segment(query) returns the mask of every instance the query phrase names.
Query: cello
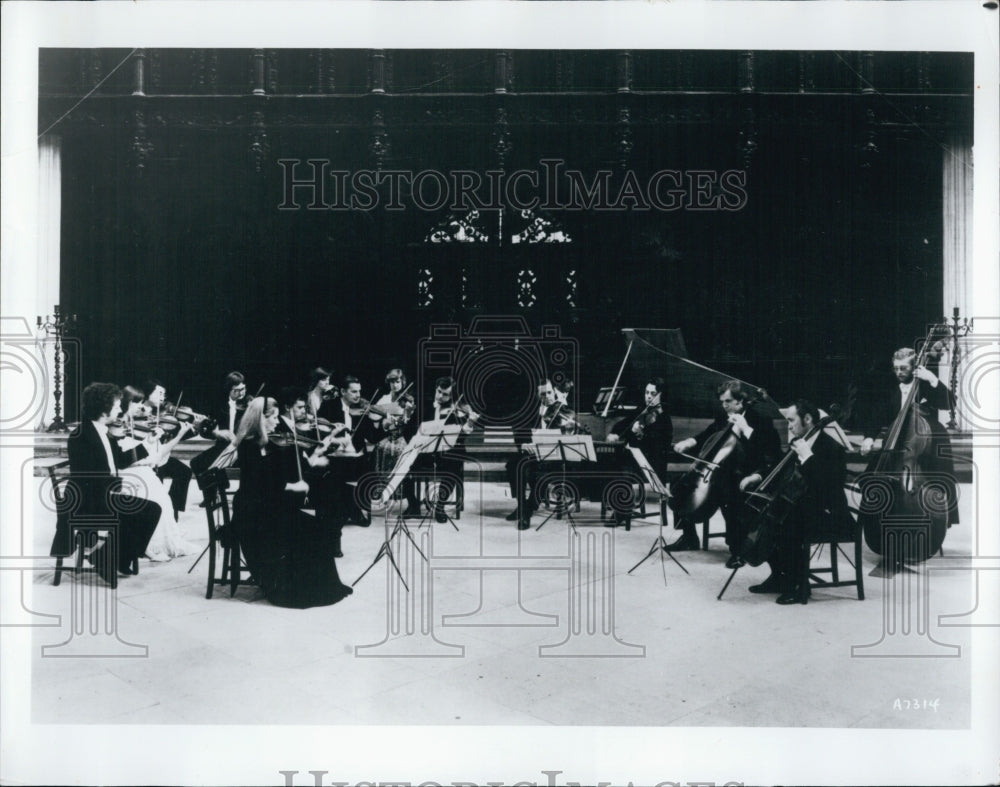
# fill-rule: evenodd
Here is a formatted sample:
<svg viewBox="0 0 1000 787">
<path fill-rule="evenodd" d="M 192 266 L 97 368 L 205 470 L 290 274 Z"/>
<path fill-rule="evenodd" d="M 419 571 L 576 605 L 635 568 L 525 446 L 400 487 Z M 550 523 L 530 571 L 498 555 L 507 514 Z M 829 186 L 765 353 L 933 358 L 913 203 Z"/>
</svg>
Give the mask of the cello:
<svg viewBox="0 0 1000 787">
<path fill-rule="evenodd" d="M 671 484 L 668 504 L 677 517 L 698 521 L 712 517 L 722 503 L 723 485 L 726 475 L 731 474 L 744 451 L 731 422 L 706 440 L 697 457 L 688 457 L 693 459 L 693 467 Z M 744 404 L 744 412 L 756 401 L 767 397 L 762 391 L 760 396 L 747 399 Z"/>
<path fill-rule="evenodd" d="M 890 563 L 922 561 L 937 553 L 943 543 L 948 526 L 949 497 L 947 479 L 927 472 L 935 442 L 929 414 L 922 411 L 919 399 L 920 379 L 914 376 L 910 390 L 888 432 L 880 452 L 871 459 L 865 471 L 858 479 L 861 496 L 858 518 L 863 530 L 866 545 L 876 554 L 885 555 Z M 932 354 L 940 351 L 942 344 L 935 338 L 948 335 L 948 326 L 937 324 L 931 327 L 913 363 L 914 370 L 925 365 Z"/>
<path fill-rule="evenodd" d="M 744 505 L 748 510 L 749 518 L 748 534 L 741 548 L 740 557 L 749 565 L 757 567 L 767 560 L 773 552 L 776 542 L 776 537 L 784 522 L 807 490 L 802 476 L 799 463 L 795 461 L 797 453 L 790 448 L 756 489 L 744 492 Z M 830 408 L 833 413 L 823 417 L 804 435 L 792 441 L 808 440 L 839 418 L 836 406 Z"/>
</svg>

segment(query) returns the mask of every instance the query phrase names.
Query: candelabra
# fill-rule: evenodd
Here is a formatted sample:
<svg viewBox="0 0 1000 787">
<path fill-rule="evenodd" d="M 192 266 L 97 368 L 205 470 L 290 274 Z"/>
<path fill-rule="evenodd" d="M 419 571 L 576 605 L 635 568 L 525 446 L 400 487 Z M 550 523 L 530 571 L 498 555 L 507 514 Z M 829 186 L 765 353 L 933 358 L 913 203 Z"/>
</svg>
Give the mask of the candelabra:
<svg viewBox="0 0 1000 787">
<path fill-rule="evenodd" d="M 64 373 L 65 358 L 62 348 L 62 340 L 64 335 L 76 325 L 77 314 L 68 315 L 61 313 L 60 307 L 57 303 L 53 308 L 53 315 L 37 316 L 37 327 L 45 332 L 46 336 L 54 336 L 54 388 L 53 393 L 55 401 L 54 418 L 48 427 L 46 432 L 66 432 L 68 428 L 62 417 L 62 384 Z"/>
<path fill-rule="evenodd" d="M 959 428 L 956 416 L 957 396 L 957 381 L 958 365 L 960 358 L 959 339 L 965 336 L 972 330 L 974 319 L 964 318 L 960 320 L 959 315 L 959 307 L 955 306 L 950 326 L 952 343 L 950 365 L 950 418 L 947 428 L 953 432 Z M 943 322 L 948 323 L 947 317 Z"/>
</svg>

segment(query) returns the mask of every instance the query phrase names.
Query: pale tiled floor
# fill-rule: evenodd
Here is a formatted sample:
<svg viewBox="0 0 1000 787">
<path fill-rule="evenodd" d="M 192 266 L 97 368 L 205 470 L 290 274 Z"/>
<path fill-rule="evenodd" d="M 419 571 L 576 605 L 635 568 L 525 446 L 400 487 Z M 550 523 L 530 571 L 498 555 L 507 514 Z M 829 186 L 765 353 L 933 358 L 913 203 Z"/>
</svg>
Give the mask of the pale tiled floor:
<svg viewBox="0 0 1000 787">
<path fill-rule="evenodd" d="M 32 666 L 32 720 L 37 723 L 191 724 L 196 723 L 345 724 L 778 726 L 962 728 L 970 724 L 970 659 L 968 628 L 938 626 L 938 615 L 962 613 L 974 607 L 972 575 L 966 571 L 930 570 L 972 550 L 971 505 L 963 498 L 963 525 L 947 534 L 945 560 L 933 560 L 903 581 L 869 576 L 876 557 L 865 550 L 865 601 L 857 601 L 853 587 L 815 592 L 808 606 L 782 607 L 745 589 L 766 576 L 767 566 L 740 570 L 721 602 L 715 599 L 727 576 L 721 539 L 708 552 L 678 553 L 689 575 L 669 560 L 649 559 L 630 576 L 627 572 L 651 547 L 659 531 L 652 517 L 627 532 L 600 527 L 597 505 L 584 502 L 575 537 L 565 521 L 551 519 L 542 529 L 521 532 L 502 518 L 512 507 L 504 485 L 468 483 L 468 506 L 457 533 L 446 523 L 412 530 L 429 556 L 427 564 L 394 541 L 411 593 L 403 591 L 386 560 L 381 560 L 340 605 L 300 611 L 272 607 L 251 586 L 205 599 L 207 559 L 188 574 L 194 556 L 157 564 L 143 561 L 140 576 L 120 580 L 116 603 L 118 636 L 76 633 L 108 621 L 86 605 L 114 598 L 100 581 L 67 575 L 60 587 L 52 587 L 52 570 L 37 571 L 30 587 L 30 610 L 61 616 L 60 625 L 36 629 Z M 353 582 L 374 558 L 386 533 L 381 520 L 369 528 L 347 527 L 339 572 L 346 583 Z M 884 615 L 910 632 L 885 639 L 881 655 L 896 656 L 904 647 L 941 657 L 946 643 L 961 648 L 958 658 L 852 658 L 851 647 L 882 639 Z M 927 631 L 907 606 L 882 606 L 887 591 L 917 587 L 930 587 Z M 208 540 L 200 493 L 194 487 L 182 527 L 200 545 Z M 34 538 L 36 553 L 46 553 L 53 526 L 51 514 L 38 513 Z M 916 697 L 939 700 L 936 711 L 902 713 L 894 700 Z M 52 656 L 88 645 L 98 658 L 43 658 L 41 647 L 62 644 Z M 146 657 L 106 658 L 136 652 L 124 642 L 149 648 Z M 74 619 L 72 598 L 82 603 Z"/>
</svg>

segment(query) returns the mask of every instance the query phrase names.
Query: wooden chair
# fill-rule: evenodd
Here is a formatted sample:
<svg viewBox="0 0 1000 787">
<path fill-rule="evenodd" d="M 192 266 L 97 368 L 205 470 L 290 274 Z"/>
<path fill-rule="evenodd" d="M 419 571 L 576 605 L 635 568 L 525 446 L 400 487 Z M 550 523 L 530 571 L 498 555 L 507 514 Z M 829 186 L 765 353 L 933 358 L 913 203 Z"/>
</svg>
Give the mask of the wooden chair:
<svg viewBox="0 0 1000 787">
<path fill-rule="evenodd" d="M 85 551 L 88 547 L 95 547 L 100 540 L 104 540 L 110 555 L 115 555 L 117 547 L 115 535 L 117 530 L 113 522 L 98 519 L 72 518 L 74 511 L 74 501 L 66 493 L 66 489 L 72 478 L 68 472 L 69 460 L 48 465 L 47 471 L 53 491 L 53 499 L 56 506 L 57 530 L 65 529 L 69 532 L 71 551 L 66 555 L 56 556 L 53 585 L 58 587 L 61 583 L 62 574 L 66 569 L 64 562 L 67 558 L 74 558 L 72 573 L 79 575 L 97 572 L 97 567 L 85 565 L 84 559 Z M 132 560 L 131 567 L 135 575 L 139 573 L 138 560 Z M 112 572 L 111 588 L 117 587 L 117 574 Z"/>
<path fill-rule="evenodd" d="M 230 586 L 230 597 L 234 595 L 239 584 L 252 584 L 249 580 L 249 570 L 242 561 L 239 546 L 232 531 L 230 510 L 227 493 L 228 485 L 228 475 L 226 470 L 215 469 L 202 474 L 199 484 L 204 494 L 204 506 L 208 526 L 209 542 L 207 548 L 209 564 L 206 599 L 212 599 L 215 585 Z M 221 576 L 217 570 L 217 560 L 220 549 L 222 553 Z M 220 538 L 222 529 L 225 528 L 225 538 Z"/>
<path fill-rule="evenodd" d="M 701 538 L 702 546 L 702 550 L 709 550 L 709 543 L 711 539 L 722 538 L 724 539 L 726 535 L 725 530 L 718 532 L 711 532 L 710 523 L 710 517 L 701 522 L 702 528 L 702 534 Z"/>
<path fill-rule="evenodd" d="M 811 589 L 856 586 L 858 600 L 864 600 L 864 591 L 862 557 L 862 528 L 857 519 L 857 510 L 852 508 L 853 533 L 826 534 L 809 540 L 803 547 L 806 553 L 804 563 L 806 575 L 803 580 Z M 838 562 L 838 553 L 844 557 L 854 570 L 854 578 L 850 580 L 841 580 Z M 829 564 L 814 566 L 813 562 L 821 557 L 827 544 L 829 548 Z M 853 562 L 840 545 L 846 543 L 853 543 L 854 551 Z"/>
<path fill-rule="evenodd" d="M 465 507 L 464 484 L 464 479 L 458 479 L 455 484 L 454 489 L 448 499 L 442 504 L 446 510 L 449 506 L 454 507 L 455 513 L 454 519 L 459 519 Z M 425 503 L 433 507 L 434 503 L 430 503 L 432 492 L 436 501 L 436 490 L 431 489 L 432 482 L 431 479 L 423 479 L 423 494 L 421 498 L 422 503 Z"/>
</svg>

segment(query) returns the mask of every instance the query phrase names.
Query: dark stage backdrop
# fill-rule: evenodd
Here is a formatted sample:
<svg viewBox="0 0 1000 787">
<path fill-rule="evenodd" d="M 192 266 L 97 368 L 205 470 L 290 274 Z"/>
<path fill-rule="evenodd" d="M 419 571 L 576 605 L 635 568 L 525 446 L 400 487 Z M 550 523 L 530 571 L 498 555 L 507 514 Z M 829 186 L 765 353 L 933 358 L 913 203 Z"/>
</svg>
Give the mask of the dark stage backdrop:
<svg viewBox="0 0 1000 787">
<path fill-rule="evenodd" d="M 803 394 L 825 405 L 844 398 L 852 382 L 864 392 L 885 383 L 891 350 L 913 341 L 942 310 L 942 152 L 940 136 L 903 126 L 871 133 L 863 112 L 842 95 L 752 97 L 724 92 L 705 103 L 678 95 L 617 96 L 613 89 L 597 97 L 533 95 L 348 96 L 324 99 L 323 112 L 305 107 L 311 97 L 286 98 L 227 115 L 211 97 L 193 98 L 180 109 L 149 97 L 140 124 L 126 98 L 63 130 L 62 304 L 79 315 L 80 379 L 139 383 L 153 374 L 195 409 L 215 410 L 224 373 L 237 368 L 247 375 L 250 390 L 303 382 L 308 368 L 320 364 L 361 377 L 366 395 L 372 394 L 388 368 L 400 365 L 415 377 L 419 342 L 435 323 L 468 324 L 476 314 L 521 315 L 536 337 L 553 324 L 579 348 L 579 401 L 588 405 L 599 387 L 611 384 L 625 351 L 621 328 L 681 328 L 691 358 L 762 386 L 781 402 Z M 498 242 L 499 212 L 484 209 L 475 221 L 489 243 L 426 243 L 429 234 L 466 211 L 422 210 L 405 194 L 403 210 L 307 210 L 308 194 L 297 192 L 300 209 L 284 210 L 283 160 L 329 159 L 331 168 L 352 171 L 373 168 L 373 127 L 384 121 L 384 169 L 453 171 L 527 168 L 539 172 L 541 159 L 556 158 L 591 177 L 601 168 L 614 170 L 613 185 L 629 170 L 644 184 L 656 170 L 745 171 L 746 199 L 738 210 L 551 210 L 538 212 L 571 243 L 510 244 L 509 235 L 528 223 L 515 209 L 503 211 L 504 237 Z M 631 367 L 623 377 L 635 401 L 642 379 Z M 68 392 L 67 412 L 76 413 L 75 392 Z"/>
</svg>

